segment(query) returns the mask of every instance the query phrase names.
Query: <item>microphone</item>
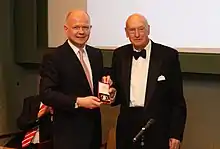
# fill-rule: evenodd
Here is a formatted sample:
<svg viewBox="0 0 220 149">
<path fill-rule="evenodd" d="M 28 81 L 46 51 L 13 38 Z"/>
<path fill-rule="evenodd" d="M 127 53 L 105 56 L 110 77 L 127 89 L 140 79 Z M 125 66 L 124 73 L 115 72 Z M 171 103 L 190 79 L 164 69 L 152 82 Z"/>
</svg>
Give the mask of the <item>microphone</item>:
<svg viewBox="0 0 220 149">
<path fill-rule="evenodd" d="M 156 121 L 154 119 L 150 119 L 144 127 L 142 127 L 142 128 L 137 135 L 133 138 L 133 142 L 136 142 L 140 137 L 141 136 L 142 136 L 145 131 Z"/>
</svg>

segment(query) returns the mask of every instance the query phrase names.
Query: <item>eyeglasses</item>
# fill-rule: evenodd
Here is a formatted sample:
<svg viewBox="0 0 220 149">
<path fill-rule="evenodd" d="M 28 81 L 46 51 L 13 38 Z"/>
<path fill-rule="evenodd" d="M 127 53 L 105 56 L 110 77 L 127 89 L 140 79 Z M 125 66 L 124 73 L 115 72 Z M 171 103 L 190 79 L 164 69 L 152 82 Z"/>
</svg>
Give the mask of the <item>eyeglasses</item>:
<svg viewBox="0 0 220 149">
<path fill-rule="evenodd" d="M 146 29 L 145 27 L 141 27 L 137 28 L 127 28 L 128 33 L 131 34 L 135 34 L 136 32 L 143 33 L 147 30 Z"/>
<path fill-rule="evenodd" d="M 71 28 L 75 31 L 80 31 L 82 29 L 84 32 L 88 32 L 91 28 L 91 26 L 74 26 Z"/>
</svg>

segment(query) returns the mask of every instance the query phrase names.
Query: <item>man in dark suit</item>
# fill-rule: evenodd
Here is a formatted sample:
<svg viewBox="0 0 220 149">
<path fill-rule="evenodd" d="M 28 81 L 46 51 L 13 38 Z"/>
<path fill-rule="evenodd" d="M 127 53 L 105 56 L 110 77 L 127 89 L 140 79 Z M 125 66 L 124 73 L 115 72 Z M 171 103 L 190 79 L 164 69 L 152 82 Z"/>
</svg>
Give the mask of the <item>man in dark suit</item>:
<svg viewBox="0 0 220 149">
<path fill-rule="evenodd" d="M 100 101 L 97 97 L 98 81 L 101 80 L 103 69 L 103 58 L 100 50 L 85 44 L 89 38 L 91 28 L 89 15 L 82 10 L 75 10 L 68 13 L 66 18 L 66 22 L 64 26 L 64 29 L 68 39 L 64 44 L 56 48 L 52 54 L 42 63 L 40 90 L 40 94 L 42 97 L 44 104 L 51 106 L 54 110 L 54 137 L 53 137 L 55 149 L 99 149 L 101 144 L 101 126 Z"/>
<path fill-rule="evenodd" d="M 35 96 L 31 96 L 24 99 L 23 105 L 23 109 L 20 115 L 17 120 L 17 124 L 19 128 L 20 129 L 24 131 L 24 134 L 22 138 L 21 146 L 23 146 L 23 145 L 27 148 L 35 148 L 42 147 L 40 148 L 43 149 L 50 149 L 51 147 L 52 146 L 47 146 L 47 144 L 43 144 L 45 143 L 52 140 L 52 129 L 51 114 L 51 110 L 49 107 L 45 106 L 43 108 L 43 105 L 39 96 L 37 95 Z M 35 129 L 37 131 L 31 135 L 27 136 L 28 132 L 34 132 Z M 39 147 L 39 143 L 42 143 L 41 147 L 40 145 Z M 45 145 L 44 147 L 42 146 Z"/>
<path fill-rule="evenodd" d="M 113 85 L 117 91 L 115 102 L 112 104 L 116 105 L 121 104 L 120 113 L 117 122 L 116 138 L 117 149 L 129 149 L 133 148 L 137 149 L 141 148 L 152 149 L 178 149 L 183 137 L 184 128 L 186 119 L 186 106 L 183 94 L 182 80 L 179 60 L 177 51 L 169 47 L 155 43 L 148 38 L 150 32 L 150 28 L 145 17 L 139 14 L 133 14 L 127 18 L 125 32 L 131 43 L 118 48 L 114 51 L 112 63 L 112 76 Z M 154 119 L 155 121 L 137 141 L 133 144 L 133 139 L 141 129 L 150 119 Z"/>
</svg>

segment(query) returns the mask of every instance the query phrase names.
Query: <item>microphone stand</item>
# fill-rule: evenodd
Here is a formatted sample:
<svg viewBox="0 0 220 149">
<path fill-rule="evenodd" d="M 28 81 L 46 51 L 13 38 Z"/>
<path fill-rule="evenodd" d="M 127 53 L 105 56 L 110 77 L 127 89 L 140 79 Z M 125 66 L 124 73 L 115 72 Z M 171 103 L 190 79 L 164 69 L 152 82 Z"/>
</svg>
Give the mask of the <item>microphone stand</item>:
<svg viewBox="0 0 220 149">
<path fill-rule="evenodd" d="M 141 127 L 143 128 L 139 131 L 141 132 L 137 132 L 139 133 L 133 138 L 133 146 L 135 142 L 136 143 L 138 140 L 139 138 L 140 140 L 140 146 L 141 148 L 139 149 L 144 149 L 144 144 L 145 146 L 144 139 L 145 138 L 144 135 L 145 132 L 150 126 L 151 125 L 156 121 L 154 119 L 150 119 L 144 127 Z"/>
</svg>

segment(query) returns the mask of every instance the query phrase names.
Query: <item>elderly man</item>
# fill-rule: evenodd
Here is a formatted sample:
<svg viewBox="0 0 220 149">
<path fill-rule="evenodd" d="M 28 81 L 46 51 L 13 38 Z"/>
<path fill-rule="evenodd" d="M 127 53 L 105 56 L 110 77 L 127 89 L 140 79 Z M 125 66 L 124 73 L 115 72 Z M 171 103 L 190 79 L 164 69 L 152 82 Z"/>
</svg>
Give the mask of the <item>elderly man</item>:
<svg viewBox="0 0 220 149">
<path fill-rule="evenodd" d="M 112 104 L 116 105 L 121 104 L 120 113 L 117 122 L 116 141 L 117 149 L 170 149 L 178 149 L 183 137 L 184 128 L 186 119 L 186 103 L 183 94 L 182 79 L 179 60 L 178 57 L 178 53 L 175 49 L 156 43 L 149 39 L 150 27 L 145 17 L 139 14 L 134 14 L 129 16 L 126 22 L 125 32 L 131 43 L 118 48 L 114 51 L 112 65 L 113 72 L 111 77 L 113 82 L 113 85 L 117 91 L 115 102 Z M 148 122 L 147 130 L 135 140 L 133 140 L 138 133 Z M 155 123 L 148 123 L 151 118 L 151 122 Z"/>
</svg>

